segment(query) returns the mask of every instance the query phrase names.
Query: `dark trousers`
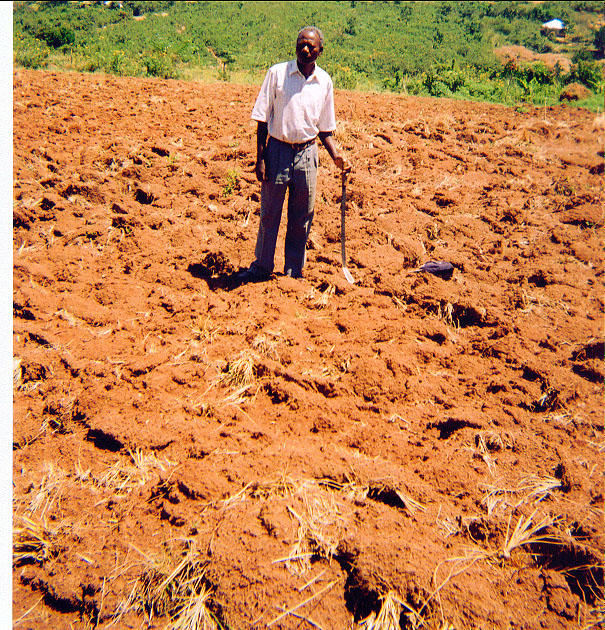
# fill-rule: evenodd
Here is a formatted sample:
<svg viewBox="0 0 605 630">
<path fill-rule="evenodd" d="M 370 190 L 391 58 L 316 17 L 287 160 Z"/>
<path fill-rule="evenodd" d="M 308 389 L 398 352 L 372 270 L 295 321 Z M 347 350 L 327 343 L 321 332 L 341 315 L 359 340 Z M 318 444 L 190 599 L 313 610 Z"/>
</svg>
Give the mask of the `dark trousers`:
<svg viewBox="0 0 605 630">
<path fill-rule="evenodd" d="M 266 178 L 261 187 L 261 200 L 260 221 L 255 251 L 255 260 L 252 266 L 269 274 L 273 271 L 276 244 L 286 192 L 288 193 L 287 220 L 284 273 L 294 277 L 301 277 L 306 258 L 306 244 L 313 220 L 316 189 L 318 160 L 318 148 L 316 142 L 296 151 L 292 146 L 270 137 L 265 152 Z"/>
</svg>

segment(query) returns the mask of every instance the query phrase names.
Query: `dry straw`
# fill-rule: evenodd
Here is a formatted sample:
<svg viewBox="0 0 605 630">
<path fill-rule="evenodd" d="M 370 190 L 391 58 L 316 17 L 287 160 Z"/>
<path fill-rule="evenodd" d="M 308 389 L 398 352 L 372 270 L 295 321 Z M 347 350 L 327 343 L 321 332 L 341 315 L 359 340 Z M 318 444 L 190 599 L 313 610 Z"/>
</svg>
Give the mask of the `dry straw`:
<svg viewBox="0 0 605 630">
<path fill-rule="evenodd" d="M 294 606 L 284 611 L 279 615 L 268 623 L 266 627 L 270 627 L 285 617 L 291 615 L 300 618 L 300 616 L 294 613 L 309 603 L 315 600 L 326 593 L 335 586 L 338 580 L 333 580 L 320 590 Z"/>
<path fill-rule="evenodd" d="M 199 314 L 195 321 L 190 326 L 191 331 L 196 339 L 209 343 L 212 343 L 220 331 L 220 327 L 216 326 L 208 314 L 205 318 L 200 315 Z"/>
<path fill-rule="evenodd" d="M 278 350 L 279 342 L 275 339 L 270 337 L 268 334 L 262 333 L 255 337 L 252 342 L 252 347 L 262 355 L 271 359 L 278 361 L 280 359 Z"/>
<path fill-rule="evenodd" d="M 172 559 L 165 554 L 154 559 L 140 552 L 146 560 L 145 569 L 135 583 L 129 597 L 119 607 L 113 623 L 118 623 L 124 614 L 133 610 L 140 613 L 148 613 L 150 624 L 155 616 L 167 616 L 171 619 L 166 630 L 220 630 L 222 626 L 217 618 L 211 610 L 211 592 L 205 577 L 206 564 L 199 559 L 197 551 L 193 547 L 174 568 L 170 568 Z"/>
<path fill-rule="evenodd" d="M 548 476 L 528 475 L 521 479 L 517 487 L 517 492 L 524 494 L 526 500 L 529 499 L 534 499 L 540 501 L 550 496 L 554 490 L 562 486 L 561 480 Z"/>
<path fill-rule="evenodd" d="M 290 513 L 298 522 L 296 541 L 286 561 L 286 566 L 294 573 L 301 574 L 310 569 L 311 559 L 315 556 L 330 560 L 335 556 L 340 538 L 341 531 L 344 526 L 344 520 L 339 506 L 334 497 L 317 487 L 304 489 L 302 496 L 304 509 L 299 513 L 290 506 L 286 507 Z"/>
<path fill-rule="evenodd" d="M 456 330 L 460 327 L 454 319 L 453 314 L 453 305 L 448 301 L 443 307 L 441 303 L 438 306 L 438 311 L 437 315 L 438 319 L 442 320 L 446 325 Z"/>
<path fill-rule="evenodd" d="M 373 612 L 359 623 L 359 630 L 401 630 L 400 620 L 404 607 L 408 608 L 400 598 L 392 590 L 381 597 L 381 606 L 378 613 Z"/>
<path fill-rule="evenodd" d="M 246 387 L 253 383 L 255 379 L 255 365 L 256 357 L 250 352 L 244 351 L 235 359 L 229 362 L 223 372 L 219 375 L 218 382 L 224 385 L 240 387 Z"/>
<path fill-rule="evenodd" d="M 418 511 L 423 513 L 426 511 L 426 507 L 422 504 L 405 494 L 398 490 L 395 490 L 396 494 L 399 498 L 405 507 L 412 516 Z"/>
<path fill-rule="evenodd" d="M 119 459 L 101 475 L 91 478 L 94 485 L 111 490 L 117 494 L 128 494 L 135 488 L 145 484 L 152 476 L 154 472 L 165 471 L 176 464 L 166 459 L 160 459 L 154 452 L 146 453 L 137 448 L 134 452 L 129 452 L 131 461 L 127 463 Z"/>
<path fill-rule="evenodd" d="M 37 522 L 25 516 L 19 516 L 15 519 L 18 524 L 13 528 L 13 564 L 17 566 L 23 564 L 32 562 L 41 564 L 55 556 L 59 550 L 57 543 L 57 533 L 47 527 L 46 521 Z"/>
<path fill-rule="evenodd" d="M 30 500 L 26 509 L 27 513 L 34 514 L 40 512 L 43 517 L 55 503 L 60 501 L 67 476 L 66 472 L 49 462 L 46 467 L 46 473 L 40 482 L 37 487 L 32 487 Z"/>
<path fill-rule="evenodd" d="M 340 538 L 347 521 L 346 514 L 342 513 L 345 506 L 340 495 L 332 491 L 346 489 L 349 493 L 352 489 L 347 485 L 343 486 L 334 482 L 318 482 L 314 480 L 295 480 L 283 475 L 274 482 L 262 483 L 250 483 L 235 495 L 222 501 L 222 506 L 226 509 L 239 502 L 252 498 L 267 501 L 272 498 L 283 497 L 300 500 L 300 507 L 285 506 L 297 525 L 296 539 L 288 555 L 273 561 L 273 563 L 284 563 L 289 570 L 296 574 L 303 574 L 310 568 L 313 557 L 321 557 L 329 560 L 335 556 Z M 364 495 L 368 493 L 365 488 Z"/>
<path fill-rule="evenodd" d="M 199 594 L 191 597 L 181 610 L 176 618 L 168 625 L 166 630 L 218 630 L 222 627 L 208 607 L 211 592 L 202 584 Z"/>
<path fill-rule="evenodd" d="M 482 453 L 504 450 L 505 446 L 505 443 L 501 435 L 494 431 L 481 431 L 476 438 L 477 445 Z"/>
<path fill-rule="evenodd" d="M 504 485 L 501 481 L 491 484 L 485 486 L 487 493 L 481 502 L 486 506 L 489 517 L 495 511 L 498 506 L 504 508 L 511 506 L 515 509 L 526 503 L 534 503 L 543 501 L 551 495 L 551 493 L 562 485 L 560 480 L 549 476 L 527 475 L 522 477 L 513 485 Z"/>
<path fill-rule="evenodd" d="M 527 519 L 522 515 L 520 515 L 514 530 L 510 533 L 510 523 L 512 516 L 512 512 L 509 518 L 505 540 L 504 544 L 499 554 L 501 558 L 509 559 L 513 550 L 519 547 L 540 542 L 558 543 L 560 540 L 551 535 L 543 534 L 539 533 L 556 523 L 556 519 L 550 516 L 545 515 L 536 520 L 537 507 Z"/>
<path fill-rule="evenodd" d="M 330 284 L 328 286 L 321 294 L 313 303 L 314 307 L 321 310 L 327 307 L 330 301 L 335 294 L 336 289 L 334 285 Z"/>
</svg>

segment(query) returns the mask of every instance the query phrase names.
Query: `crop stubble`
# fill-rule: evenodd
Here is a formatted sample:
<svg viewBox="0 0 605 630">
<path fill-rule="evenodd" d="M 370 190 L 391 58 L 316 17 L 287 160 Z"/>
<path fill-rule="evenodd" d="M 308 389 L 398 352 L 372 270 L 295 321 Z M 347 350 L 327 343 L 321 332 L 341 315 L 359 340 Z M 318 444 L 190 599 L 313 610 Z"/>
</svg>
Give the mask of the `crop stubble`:
<svg viewBox="0 0 605 630">
<path fill-rule="evenodd" d="M 338 92 L 338 141 L 355 166 L 349 186 L 347 254 L 356 286 L 343 279 L 339 256 L 339 175 L 322 152 L 319 196 L 304 281 L 283 277 L 230 290 L 223 277 L 252 260 L 260 191 L 253 174 L 254 128 L 248 117 L 256 92 L 248 87 L 21 71 L 14 73 L 14 615 L 16 627 L 146 627 L 210 627 L 431 628 L 588 628 L 603 615 L 602 223 L 603 121 L 586 111 L 563 108 L 522 111 L 460 102 Z M 451 261 L 456 268 L 451 281 L 413 271 L 428 259 Z"/>
</svg>

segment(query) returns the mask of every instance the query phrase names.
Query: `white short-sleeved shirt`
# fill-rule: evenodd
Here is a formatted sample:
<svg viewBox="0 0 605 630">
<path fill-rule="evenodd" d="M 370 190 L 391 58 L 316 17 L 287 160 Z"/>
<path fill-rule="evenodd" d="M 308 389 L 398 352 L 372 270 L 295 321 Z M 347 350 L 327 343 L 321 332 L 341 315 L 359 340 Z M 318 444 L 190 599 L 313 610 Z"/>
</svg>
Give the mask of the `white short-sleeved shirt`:
<svg viewBox="0 0 605 630">
<path fill-rule="evenodd" d="M 330 132 L 336 130 L 332 80 L 326 72 L 316 65 L 313 74 L 306 79 L 298 68 L 296 60 L 276 64 L 268 70 L 253 109 L 251 117 L 255 121 L 268 123 L 268 134 L 279 140 L 290 143 L 301 143 L 315 138 L 319 132 Z"/>
</svg>

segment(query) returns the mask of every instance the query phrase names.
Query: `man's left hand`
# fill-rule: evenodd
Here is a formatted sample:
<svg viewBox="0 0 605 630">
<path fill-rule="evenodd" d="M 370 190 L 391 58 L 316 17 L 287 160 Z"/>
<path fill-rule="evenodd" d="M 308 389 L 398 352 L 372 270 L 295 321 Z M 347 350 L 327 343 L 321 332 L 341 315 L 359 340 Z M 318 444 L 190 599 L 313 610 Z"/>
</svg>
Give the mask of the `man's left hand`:
<svg viewBox="0 0 605 630">
<path fill-rule="evenodd" d="M 341 156 L 339 156 L 334 158 L 334 162 L 336 166 L 346 173 L 348 173 L 352 170 L 352 166 L 349 161 Z"/>
</svg>

